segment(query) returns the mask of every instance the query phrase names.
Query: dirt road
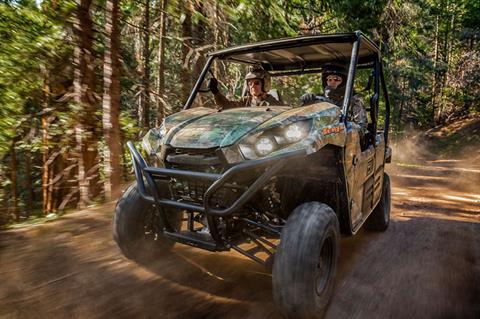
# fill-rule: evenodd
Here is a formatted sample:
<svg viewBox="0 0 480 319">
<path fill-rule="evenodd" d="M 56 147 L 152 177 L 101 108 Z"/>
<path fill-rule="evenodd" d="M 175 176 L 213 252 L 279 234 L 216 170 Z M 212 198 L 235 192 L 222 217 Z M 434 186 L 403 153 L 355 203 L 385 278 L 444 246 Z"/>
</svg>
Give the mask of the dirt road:
<svg viewBox="0 0 480 319">
<path fill-rule="evenodd" d="M 111 237 L 111 217 L 113 203 L 95 209 L 74 213 L 54 222 L 22 229 L 0 232 L 0 318 L 280 318 L 274 307 L 271 295 L 271 278 L 261 267 L 235 253 L 214 254 L 178 245 L 171 257 L 148 267 L 141 267 L 125 259 L 120 253 Z M 362 231 L 354 237 L 341 239 L 340 267 L 334 297 L 326 318 L 480 318 L 480 162 L 475 165 L 460 161 L 434 161 L 418 161 L 414 164 L 391 165 L 393 204 L 391 225 L 385 233 L 370 233 Z"/>
</svg>

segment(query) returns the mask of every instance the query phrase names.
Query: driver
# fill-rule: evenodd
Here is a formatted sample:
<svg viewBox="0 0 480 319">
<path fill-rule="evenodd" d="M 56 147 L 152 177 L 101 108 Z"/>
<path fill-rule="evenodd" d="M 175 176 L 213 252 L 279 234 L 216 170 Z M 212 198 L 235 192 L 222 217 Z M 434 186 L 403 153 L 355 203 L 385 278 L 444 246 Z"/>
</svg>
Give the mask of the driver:
<svg viewBox="0 0 480 319">
<path fill-rule="evenodd" d="M 207 83 L 208 89 L 213 93 L 215 102 L 219 110 L 240 107 L 271 106 L 269 105 L 283 105 L 269 93 L 271 86 L 270 74 L 262 68 L 257 66 L 255 66 L 250 69 L 245 78 L 246 84 L 248 88 L 248 95 L 244 96 L 238 101 L 233 101 L 229 100 L 219 92 L 218 85 L 218 81 L 214 78 L 209 79 Z"/>
<path fill-rule="evenodd" d="M 322 79 L 322 84 L 324 87 L 324 96 L 318 96 L 312 93 L 304 94 L 301 98 L 303 105 L 306 105 L 326 100 L 331 102 L 341 107 L 344 99 L 347 74 L 347 70 L 343 65 L 328 63 L 323 66 Z M 351 99 L 351 111 L 350 116 L 351 120 L 359 125 L 363 128 L 366 128 L 368 122 L 364 104 L 361 98 L 354 94 Z"/>
</svg>

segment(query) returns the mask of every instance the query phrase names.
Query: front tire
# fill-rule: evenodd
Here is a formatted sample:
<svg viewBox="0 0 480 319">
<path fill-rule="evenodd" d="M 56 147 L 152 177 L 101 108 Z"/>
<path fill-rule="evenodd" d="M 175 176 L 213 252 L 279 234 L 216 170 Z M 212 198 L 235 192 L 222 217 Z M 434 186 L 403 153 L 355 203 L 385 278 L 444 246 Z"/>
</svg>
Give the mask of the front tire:
<svg viewBox="0 0 480 319">
<path fill-rule="evenodd" d="M 316 202 L 310 202 L 298 206 L 289 217 L 281 235 L 281 240 L 275 256 L 273 268 L 273 295 L 276 305 L 286 318 L 322 318 L 332 297 L 339 251 L 339 225 L 337 217 L 332 208 L 324 204 Z"/>
<path fill-rule="evenodd" d="M 365 226 L 366 230 L 379 231 L 384 231 L 388 228 L 390 219 L 391 203 L 391 192 L 390 179 L 388 174 L 384 172 L 384 177 L 383 181 L 381 198 L 379 202 L 367 220 Z"/>
<path fill-rule="evenodd" d="M 155 209 L 153 205 L 143 200 L 138 190 L 136 182 L 127 189 L 117 203 L 113 220 L 113 235 L 114 239 L 124 255 L 128 258 L 140 263 L 148 263 L 162 256 L 172 248 L 175 242 L 161 235 L 161 231 L 164 227 L 158 219 L 155 223 L 151 223 L 155 215 Z M 171 226 L 177 229 L 181 226 L 182 212 L 178 211 L 167 210 L 167 214 Z M 156 230 L 150 226 L 156 225 Z"/>
</svg>

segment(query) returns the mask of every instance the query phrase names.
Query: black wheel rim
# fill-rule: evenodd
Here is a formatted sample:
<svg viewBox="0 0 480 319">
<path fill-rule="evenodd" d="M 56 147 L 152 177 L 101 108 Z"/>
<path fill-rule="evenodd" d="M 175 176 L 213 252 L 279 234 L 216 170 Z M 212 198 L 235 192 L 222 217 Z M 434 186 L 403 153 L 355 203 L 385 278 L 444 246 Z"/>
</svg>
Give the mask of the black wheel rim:
<svg viewBox="0 0 480 319">
<path fill-rule="evenodd" d="M 323 294 L 328 285 L 331 278 L 332 270 L 333 266 L 334 252 L 335 247 L 334 244 L 334 240 L 330 234 L 323 242 L 316 270 L 315 286 L 317 295 L 320 296 Z"/>
</svg>

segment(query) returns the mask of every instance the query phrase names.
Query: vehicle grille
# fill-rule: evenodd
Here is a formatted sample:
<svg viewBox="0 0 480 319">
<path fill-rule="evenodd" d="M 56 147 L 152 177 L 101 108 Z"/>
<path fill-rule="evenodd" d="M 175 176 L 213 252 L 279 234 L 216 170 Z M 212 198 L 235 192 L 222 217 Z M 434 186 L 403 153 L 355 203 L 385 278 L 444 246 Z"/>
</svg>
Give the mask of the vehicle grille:
<svg viewBox="0 0 480 319">
<path fill-rule="evenodd" d="M 210 184 L 205 183 L 201 182 L 188 180 L 184 179 L 173 178 L 170 183 L 171 187 L 172 195 L 176 201 L 180 199 L 185 201 L 197 203 L 203 203 L 204 195 Z M 212 198 L 211 203 L 218 204 L 223 202 L 226 197 L 226 189 L 221 189 L 216 192 Z"/>
<path fill-rule="evenodd" d="M 172 148 L 166 151 L 165 163 L 168 168 L 179 169 L 199 172 L 216 173 L 222 173 L 224 166 L 222 159 L 217 154 L 218 149 L 186 149 Z"/>
<path fill-rule="evenodd" d="M 171 148 L 166 153 L 164 164 L 168 168 L 177 169 L 189 171 L 211 173 L 222 173 L 225 167 L 222 161 L 217 154 L 217 149 L 208 149 L 204 150 L 190 149 L 179 149 Z M 198 203 L 203 203 L 204 194 L 212 182 L 185 178 L 172 178 L 170 181 L 170 188 L 174 199 Z M 219 203 L 224 199 L 226 190 L 222 189 L 215 193 L 212 203 Z"/>
</svg>

